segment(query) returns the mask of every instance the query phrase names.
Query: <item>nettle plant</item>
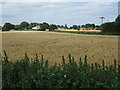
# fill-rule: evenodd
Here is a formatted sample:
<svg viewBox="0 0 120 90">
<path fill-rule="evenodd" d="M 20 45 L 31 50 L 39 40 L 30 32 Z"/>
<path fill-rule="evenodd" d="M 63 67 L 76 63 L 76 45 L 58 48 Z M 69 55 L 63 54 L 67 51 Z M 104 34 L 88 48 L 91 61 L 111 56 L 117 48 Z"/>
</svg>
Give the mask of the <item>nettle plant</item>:
<svg viewBox="0 0 120 90">
<path fill-rule="evenodd" d="M 2 64 L 2 87 L 5 88 L 120 88 L 120 84 L 118 76 L 118 68 L 115 59 L 113 64 L 108 66 L 105 66 L 105 61 L 103 60 L 101 65 L 97 63 L 88 64 L 87 61 L 87 57 L 86 55 L 83 61 L 80 57 L 79 63 L 76 63 L 74 59 L 74 57 L 69 54 L 69 58 L 67 61 L 62 55 L 62 63 L 58 65 L 57 64 L 51 65 L 50 66 L 48 60 L 44 60 L 43 55 L 42 55 L 40 60 L 37 55 L 37 53 L 34 59 L 34 60 L 29 58 L 26 53 L 25 56 L 23 59 L 14 61 L 14 62 L 8 60 L 8 57 L 5 51 L 4 52 L 4 56 Z M 67 63 L 65 62 L 68 61 Z"/>
</svg>

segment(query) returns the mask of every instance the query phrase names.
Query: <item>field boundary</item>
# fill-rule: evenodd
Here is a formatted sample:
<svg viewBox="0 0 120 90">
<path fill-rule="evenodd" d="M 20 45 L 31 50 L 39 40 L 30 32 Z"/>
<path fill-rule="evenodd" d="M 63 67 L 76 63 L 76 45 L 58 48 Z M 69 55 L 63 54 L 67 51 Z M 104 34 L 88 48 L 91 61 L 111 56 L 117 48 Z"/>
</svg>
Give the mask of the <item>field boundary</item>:
<svg viewBox="0 0 120 90">
<path fill-rule="evenodd" d="M 119 34 L 106 33 L 99 32 L 95 32 L 85 31 L 66 31 L 57 30 L 53 31 L 50 32 L 57 32 L 68 33 L 81 34 L 85 34 L 98 35 L 110 35 L 119 36 Z"/>
</svg>

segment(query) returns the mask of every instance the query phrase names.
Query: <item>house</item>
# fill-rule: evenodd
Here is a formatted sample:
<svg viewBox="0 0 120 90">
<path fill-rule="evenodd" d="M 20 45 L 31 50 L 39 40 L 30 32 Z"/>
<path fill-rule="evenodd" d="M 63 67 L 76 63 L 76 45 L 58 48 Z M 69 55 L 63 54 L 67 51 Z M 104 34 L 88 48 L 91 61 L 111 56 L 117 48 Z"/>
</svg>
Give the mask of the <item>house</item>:
<svg viewBox="0 0 120 90">
<path fill-rule="evenodd" d="M 92 28 L 80 28 L 80 30 L 95 30 Z"/>
<path fill-rule="evenodd" d="M 86 28 L 80 28 L 80 30 L 86 30 Z"/>
<path fill-rule="evenodd" d="M 36 30 L 41 29 L 39 25 L 36 26 L 32 28 L 32 29 Z"/>
<path fill-rule="evenodd" d="M 58 28 L 58 30 L 66 30 L 63 28 Z"/>
</svg>

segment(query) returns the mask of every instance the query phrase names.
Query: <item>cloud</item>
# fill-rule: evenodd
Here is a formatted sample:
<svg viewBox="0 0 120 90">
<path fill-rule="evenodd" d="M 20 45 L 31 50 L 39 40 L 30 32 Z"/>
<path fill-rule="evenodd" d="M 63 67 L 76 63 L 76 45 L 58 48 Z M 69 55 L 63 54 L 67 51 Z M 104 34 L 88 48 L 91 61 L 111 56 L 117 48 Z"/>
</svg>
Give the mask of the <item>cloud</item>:
<svg viewBox="0 0 120 90">
<path fill-rule="evenodd" d="M 118 2 L 120 0 L 3 0 L 6 2 Z"/>
<path fill-rule="evenodd" d="M 13 24 L 18 24 L 23 21 L 34 22 L 44 22 L 44 21 L 49 23 L 60 24 L 70 24 L 68 25 L 78 24 L 93 23 L 100 24 L 100 23 L 99 17 L 102 16 L 108 17 L 106 18 L 110 20 L 108 21 L 113 21 L 117 15 L 117 3 L 115 2 L 109 2 L 105 3 L 101 2 L 28 2 L 5 2 L 3 5 L 3 23 L 8 22 L 15 23 Z"/>
</svg>

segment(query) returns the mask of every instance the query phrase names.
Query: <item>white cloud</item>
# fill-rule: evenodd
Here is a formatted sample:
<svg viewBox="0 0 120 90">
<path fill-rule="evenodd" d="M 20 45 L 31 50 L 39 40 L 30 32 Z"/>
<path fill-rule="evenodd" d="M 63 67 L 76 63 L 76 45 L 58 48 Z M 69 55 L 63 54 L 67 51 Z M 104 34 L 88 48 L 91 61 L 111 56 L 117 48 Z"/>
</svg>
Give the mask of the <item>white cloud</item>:
<svg viewBox="0 0 120 90">
<path fill-rule="evenodd" d="M 6 2 L 118 2 L 120 0 L 3 0 Z"/>
<path fill-rule="evenodd" d="M 45 21 L 49 23 L 62 24 L 68 24 L 72 25 L 73 24 L 77 24 L 92 23 L 100 24 L 99 16 L 106 16 L 109 20 L 110 21 L 114 20 L 117 15 L 117 11 L 114 10 L 117 9 L 117 5 L 115 3 L 113 6 L 113 2 L 109 2 L 105 3 L 101 2 L 86 2 L 88 3 L 81 2 L 83 3 L 77 2 L 42 2 L 7 2 L 3 4 L 3 23 L 8 22 L 15 23 L 13 24 L 18 24 L 23 21 L 36 22 L 43 22 Z"/>
</svg>

